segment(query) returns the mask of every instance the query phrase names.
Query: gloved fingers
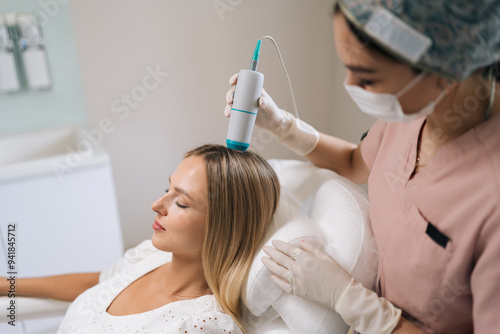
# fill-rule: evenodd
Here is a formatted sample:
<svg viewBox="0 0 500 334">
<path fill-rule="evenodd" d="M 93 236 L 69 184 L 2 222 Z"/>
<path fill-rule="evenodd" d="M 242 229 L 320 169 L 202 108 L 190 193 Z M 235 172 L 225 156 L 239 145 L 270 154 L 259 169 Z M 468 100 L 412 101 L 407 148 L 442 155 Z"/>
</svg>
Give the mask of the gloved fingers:
<svg viewBox="0 0 500 334">
<path fill-rule="evenodd" d="M 226 103 L 230 105 L 232 105 L 233 101 L 233 98 L 235 90 L 235 85 L 234 87 L 230 88 L 226 94 Z"/>
<path fill-rule="evenodd" d="M 263 87 L 261 94 L 261 96 L 268 98 L 270 98 L 270 96 L 264 88 Z"/>
<path fill-rule="evenodd" d="M 294 259 L 299 255 L 297 254 L 301 252 L 296 250 L 299 248 L 287 243 L 280 240 L 274 240 L 273 239 L 272 244 L 276 249 Z"/>
<path fill-rule="evenodd" d="M 294 260 L 289 256 L 292 254 L 286 254 L 272 247 L 268 246 L 264 246 L 263 249 L 268 256 L 272 258 L 273 261 L 282 266 L 290 270 L 293 265 Z"/>
<path fill-rule="evenodd" d="M 228 105 L 225 106 L 224 113 L 226 118 L 229 118 L 231 113 L 231 105 L 226 104 Z"/>
<path fill-rule="evenodd" d="M 291 257 L 293 258 L 291 259 L 297 260 L 303 251 L 301 248 L 295 248 L 292 252 Z"/>
<path fill-rule="evenodd" d="M 281 266 L 271 259 L 267 257 L 262 257 L 261 260 L 266 267 L 275 275 L 276 275 L 289 282 L 291 281 L 292 277 L 292 275 L 290 271 L 286 268 L 282 266 Z"/>
<path fill-rule="evenodd" d="M 226 96 L 226 106 L 224 112 L 225 117 L 229 118 L 230 116 L 231 111 L 231 107 L 233 103 L 233 99 L 235 90 L 235 84 L 236 84 L 239 73 L 235 73 L 229 80 L 229 84 L 233 86 L 227 91 Z"/>
<path fill-rule="evenodd" d="M 301 248 L 306 251 L 317 256 L 322 257 L 323 254 L 326 254 L 319 248 L 304 240 L 301 240 Z"/>
<path fill-rule="evenodd" d="M 319 248 L 304 240 L 301 240 L 301 247 L 303 250 L 308 252 L 316 256 L 321 259 L 337 262 L 333 259 L 329 255 Z"/>
<path fill-rule="evenodd" d="M 286 292 L 291 294 L 292 292 L 293 294 L 293 279 L 291 283 L 288 282 L 275 275 L 272 275 L 271 278 L 276 285 L 277 285 Z"/>
<path fill-rule="evenodd" d="M 259 99 L 259 107 L 266 109 L 269 108 L 270 104 L 269 99 L 264 96 L 261 96 Z"/>
<path fill-rule="evenodd" d="M 234 76 L 233 74 L 229 80 L 229 84 L 231 85 L 235 85 L 237 83 L 238 75 L 239 77 L 239 73 L 240 72 L 234 74 Z"/>
<path fill-rule="evenodd" d="M 271 107 L 274 103 L 274 102 L 270 95 L 264 90 L 266 89 L 262 89 L 261 97 L 259 99 L 259 106 L 265 109 L 267 109 Z"/>
<path fill-rule="evenodd" d="M 259 107 L 264 108 L 262 109 L 272 110 L 272 108 L 276 105 L 270 96 L 261 95 L 261 96 L 259 99 Z"/>
</svg>

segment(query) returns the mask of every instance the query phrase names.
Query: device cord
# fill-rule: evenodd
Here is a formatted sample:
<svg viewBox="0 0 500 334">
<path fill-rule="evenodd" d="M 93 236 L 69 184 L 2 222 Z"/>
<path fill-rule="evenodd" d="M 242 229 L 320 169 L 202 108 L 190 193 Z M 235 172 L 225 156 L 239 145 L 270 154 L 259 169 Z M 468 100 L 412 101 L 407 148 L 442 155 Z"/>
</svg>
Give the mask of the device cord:
<svg viewBox="0 0 500 334">
<path fill-rule="evenodd" d="M 297 108 L 293 91 L 290 79 L 288 73 L 286 69 L 280 52 L 277 44 L 275 40 L 270 36 L 262 36 L 264 37 L 260 37 L 260 39 L 268 39 L 272 41 L 275 47 L 277 52 L 283 69 L 286 76 L 287 81 L 290 94 L 292 98 L 295 114 L 298 119 L 300 117 L 299 116 Z"/>
</svg>

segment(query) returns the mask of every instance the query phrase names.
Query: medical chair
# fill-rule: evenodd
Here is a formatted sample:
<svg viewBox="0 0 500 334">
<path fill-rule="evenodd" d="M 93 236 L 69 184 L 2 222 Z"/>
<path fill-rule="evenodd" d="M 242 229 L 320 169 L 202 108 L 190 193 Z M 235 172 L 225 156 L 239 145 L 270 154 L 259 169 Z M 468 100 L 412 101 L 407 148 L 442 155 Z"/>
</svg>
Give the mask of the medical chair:
<svg viewBox="0 0 500 334">
<path fill-rule="evenodd" d="M 377 270 L 377 251 L 369 220 L 367 196 L 361 188 L 348 180 L 329 170 L 319 168 L 310 163 L 293 160 L 269 160 L 280 180 L 282 190 L 279 206 L 272 225 L 266 236 L 265 244 L 270 244 L 272 240 L 277 239 L 298 245 L 301 239 L 306 240 L 319 246 L 335 259 L 356 279 L 368 288 L 374 288 Z M 340 316 L 333 310 L 284 292 L 271 281 L 269 271 L 262 264 L 261 257 L 267 255 L 262 251 L 256 255 L 250 272 L 247 287 L 244 314 L 245 326 L 250 334 L 298 334 L 347 333 L 349 327 L 345 324 Z M 64 314 L 70 303 L 47 299 L 17 297 L 18 311 L 17 320 L 31 319 Z M 6 297 L 0 297 L 0 309 L 6 309 L 10 300 Z"/>
<path fill-rule="evenodd" d="M 272 240 L 276 239 L 298 245 L 301 239 L 317 245 L 335 259 L 359 282 L 368 288 L 374 288 L 377 272 L 377 251 L 369 220 L 367 196 L 361 188 L 345 178 L 332 171 L 319 168 L 310 163 L 291 160 L 268 160 L 279 176 L 282 191 L 279 206 L 274 218 L 274 223 L 266 237 L 266 244 L 270 245 Z M 261 257 L 268 256 L 262 251 L 257 254 L 250 272 L 246 291 L 247 295 L 245 303 L 245 321 L 249 334 L 298 334 L 347 333 L 349 328 L 338 314 L 333 310 L 284 292 L 270 280 L 270 271 L 261 263 Z"/>
</svg>

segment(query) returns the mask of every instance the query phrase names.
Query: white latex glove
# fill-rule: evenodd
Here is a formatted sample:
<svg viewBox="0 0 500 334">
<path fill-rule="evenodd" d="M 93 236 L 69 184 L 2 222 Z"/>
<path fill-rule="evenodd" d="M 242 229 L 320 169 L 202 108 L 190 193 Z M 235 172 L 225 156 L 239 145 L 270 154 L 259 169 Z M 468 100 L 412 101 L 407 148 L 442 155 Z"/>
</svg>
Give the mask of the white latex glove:
<svg viewBox="0 0 500 334">
<path fill-rule="evenodd" d="M 357 331 L 364 334 L 370 334 L 391 333 L 401 318 L 401 311 L 384 298 L 378 296 L 373 292 L 354 280 L 350 274 L 330 256 L 321 250 L 302 240 L 300 248 L 281 241 L 276 240 L 272 242 L 274 247 L 264 246 L 264 250 L 271 258 L 263 257 L 261 262 L 273 273 L 271 277 L 274 282 L 285 291 L 314 302 L 322 304 L 333 309 L 340 314 L 345 322 Z"/>
<path fill-rule="evenodd" d="M 259 100 L 259 108 L 256 120 L 256 125 L 272 132 L 281 143 L 299 155 L 306 155 L 313 151 L 319 139 L 319 135 L 318 131 L 308 124 L 297 118 L 287 111 L 280 109 L 274 102 L 267 92 L 263 89 L 262 94 Z M 226 95 L 226 105 L 224 113 L 226 117 L 230 117 L 232 102 L 233 104 L 233 97 L 239 73 L 235 73 L 229 80 L 231 87 Z"/>
</svg>

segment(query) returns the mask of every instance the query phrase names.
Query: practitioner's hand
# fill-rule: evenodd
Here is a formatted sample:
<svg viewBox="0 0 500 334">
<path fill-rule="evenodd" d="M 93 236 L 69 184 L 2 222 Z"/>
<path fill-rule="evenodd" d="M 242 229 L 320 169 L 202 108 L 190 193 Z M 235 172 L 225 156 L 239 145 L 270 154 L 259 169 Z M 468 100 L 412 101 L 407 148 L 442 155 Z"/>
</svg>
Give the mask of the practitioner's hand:
<svg viewBox="0 0 500 334">
<path fill-rule="evenodd" d="M 314 149 L 319 139 L 319 133 L 310 125 L 295 117 L 289 112 L 279 108 L 267 92 L 263 89 L 259 102 L 259 107 L 256 120 L 256 125 L 273 133 L 281 143 L 299 155 L 307 155 Z M 224 113 L 226 117 L 230 117 L 231 109 L 233 102 L 233 97 L 239 73 L 235 73 L 229 80 L 231 87 L 226 94 L 226 104 Z"/>
<path fill-rule="evenodd" d="M 304 241 L 301 242 L 301 248 L 295 247 L 287 243 L 277 240 L 271 242 L 275 248 L 265 245 L 264 250 L 271 258 L 262 258 L 263 264 L 273 273 L 272 277 L 273 281 L 285 291 L 321 304 L 333 309 L 339 297 L 352 278 L 348 272 L 326 253 L 319 249 Z"/>
<path fill-rule="evenodd" d="M 272 244 L 275 248 L 265 246 L 264 250 L 271 258 L 262 258 L 263 263 L 275 275 L 271 276 L 274 282 L 284 290 L 314 302 L 320 303 L 333 309 L 342 316 L 343 320 L 357 331 L 365 334 L 378 333 L 391 333 L 398 323 L 401 317 L 401 311 L 384 298 L 378 296 L 373 292 L 354 280 L 348 272 L 326 253 L 308 243 L 302 241 L 300 249 L 287 243 L 275 240 Z"/>
</svg>

